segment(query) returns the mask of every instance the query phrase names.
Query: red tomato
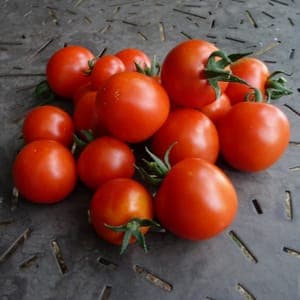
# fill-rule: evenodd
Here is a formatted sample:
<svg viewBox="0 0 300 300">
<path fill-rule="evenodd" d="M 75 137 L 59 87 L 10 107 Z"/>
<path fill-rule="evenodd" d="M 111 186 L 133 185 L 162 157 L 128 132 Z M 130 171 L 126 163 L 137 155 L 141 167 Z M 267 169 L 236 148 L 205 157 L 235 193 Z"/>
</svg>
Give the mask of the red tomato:
<svg viewBox="0 0 300 300">
<path fill-rule="evenodd" d="M 104 183 L 111 179 L 120 177 L 129 178 L 133 176 L 135 169 L 135 158 L 130 148 L 124 143 L 116 139 L 109 137 L 101 137 L 88 144 L 81 153 L 78 160 L 78 172 L 79 176 L 85 185 L 94 190 Z"/>
<path fill-rule="evenodd" d="M 155 212 L 158 219 L 164 227 L 173 233 L 183 238 L 194 240 L 200 240 L 212 237 L 223 231 L 228 226 L 231 224 L 236 214 L 238 205 L 237 195 L 233 186 L 228 177 L 216 166 L 198 158 L 188 158 L 175 165 L 169 172 L 164 179 L 155 197 Z"/>
<path fill-rule="evenodd" d="M 230 100 L 227 95 L 223 93 L 220 97 L 211 103 L 201 108 L 201 112 L 204 113 L 215 125 L 231 108 L 231 104 Z"/>
<path fill-rule="evenodd" d="M 161 158 L 163 158 L 166 151 L 174 142 L 177 142 L 172 149 L 169 157 L 171 165 L 173 165 L 181 160 L 190 157 L 195 157 L 202 158 L 212 163 L 216 162 L 219 150 L 219 144 L 217 131 L 214 125 L 209 118 L 199 111 L 191 109 L 178 109 L 171 112 L 170 113 L 168 118 L 163 125 L 153 136 L 151 148 L 154 153 Z"/>
<path fill-rule="evenodd" d="M 290 128 L 288 119 L 282 111 L 275 106 L 266 103 L 250 102 L 242 102 L 234 105 L 230 111 L 221 119 L 218 125 L 218 130 L 220 141 L 220 146 L 221 152 L 225 159 L 230 165 L 239 170 L 252 172 L 266 169 L 276 162 L 284 152 L 288 144 L 290 135 Z"/>
<path fill-rule="evenodd" d="M 37 107 L 30 111 L 25 118 L 23 125 L 23 137 L 26 143 L 41 139 L 50 139 L 55 140 L 66 146 L 68 146 L 72 143 L 73 139 L 74 128 L 73 121 L 70 115 L 66 112 L 58 107 L 49 105 Z"/>
<path fill-rule="evenodd" d="M 53 92 L 60 96 L 64 98 L 68 98 L 72 99 L 77 88 L 85 84 L 89 81 L 89 77 L 85 74 L 89 69 L 88 62 L 93 59 L 94 59 L 94 55 L 87 49 L 83 47 L 79 46 L 67 46 L 56 51 L 51 57 L 48 62 L 46 72 L 47 80 Z"/>
<path fill-rule="evenodd" d="M 263 95 L 265 95 L 265 86 L 269 76 L 269 71 L 266 65 L 261 61 L 257 59 L 250 57 L 245 57 L 233 63 L 230 67 L 233 74 L 244 80 L 251 86 L 260 90 Z M 245 101 L 247 94 L 253 91 L 247 86 L 243 84 L 238 83 L 234 83 L 230 82 L 226 90 L 226 93 L 230 99 L 232 105 L 236 103 Z"/>
<path fill-rule="evenodd" d="M 124 225 L 134 218 L 147 219 L 153 219 L 153 210 L 152 197 L 141 184 L 131 179 L 122 178 L 118 178 L 109 181 L 100 187 L 93 196 L 90 207 L 90 212 L 91 222 L 99 236 L 110 243 L 120 245 L 122 241 L 124 234 L 123 232 L 116 232 L 106 227 L 105 224 L 115 226 Z M 144 234 L 148 231 L 148 227 L 141 227 L 140 230 Z M 130 242 L 135 241 L 132 238 Z"/>
<path fill-rule="evenodd" d="M 149 57 L 142 51 L 138 49 L 132 48 L 127 48 L 120 51 L 115 54 L 124 64 L 126 69 L 126 71 L 136 71 L 136 68 L 135 63 L 139 64 L 142 68 L 149 67 L 151 66 L 151 61 Z"/>
<path fill-rule="evenodd" d="M 25 145 L 16 157 L 13 167 L 13 177 L 15 186 L 23 197 L 32 202 L 49 204 L 61 201 L 71 193 L 75 186 L 77 178 L 75 161 L 70 151 L 58 142 L 51 140 L 38 140 Z"/>
<path fill-rule="evenodd" d="M 162 125 L 165 121 L 169 112 L 169 99 L 167 94 L 161 85 L 151 78 L 145 75 L 135 72 L 122 72 L 114 75 L 107 80 L 103 86 L 98 92 L 96 102 L 96 107 L 98 115 L 105 126 L 114 136 L 123 141 L 134 143 L 144 141 L 154 134 Z"/>
<path fill-rule="evenodd" d="M 214 51 L 219 50 L 212 44 L 202 40 L 189 40 L 181 43 L 171 50 L 167 55 L 162 65 L 161 76 L 162 85 L 165 87 L 170 98 L 178 105 L 193 108 L 201 108 L 215 100 L 215 92 L 208 82 L 204 69 L 205 68 L 209 57 Z M 220 81 L 219 86 L 222 92 L 226 89 L 228 83 Z"/>
<path fill-rule="evenodd" d="M 87 83 L 80 86 L 76 89 L 73 98 L 73 104 L 76 106 L 79 100 L 80 99 L 87 93 L 93 92 L 95 90 L 92 87 L 91 83 L 89 80 Z"/>
<path fill-rule="evenodd" d="M 94 136 L 101 135 L 105 133 L 106 131 L 103 125 L 100 121 L 96 112 L 96 107 L 95 105 L 97 92 L 95 91 L 85 92 L 81 98 L 77 100 L 77 103 L 74 109 L 73 116 L 74 123 L 76 131 L 80 132 L 82 130 L 92 130 Z"/>
<path fill-rule="evenodd" d="M 96 61 L 91 74 L 91 80 L 92 88 L 96 90 L 98 90 L 108 78 L 117 73 L 124 72 L 125 70 L 125 66 L 121 59 L 120 60 L 117 56 L 111 55 L 106 55 L 101 57 Z"/>
</svg>

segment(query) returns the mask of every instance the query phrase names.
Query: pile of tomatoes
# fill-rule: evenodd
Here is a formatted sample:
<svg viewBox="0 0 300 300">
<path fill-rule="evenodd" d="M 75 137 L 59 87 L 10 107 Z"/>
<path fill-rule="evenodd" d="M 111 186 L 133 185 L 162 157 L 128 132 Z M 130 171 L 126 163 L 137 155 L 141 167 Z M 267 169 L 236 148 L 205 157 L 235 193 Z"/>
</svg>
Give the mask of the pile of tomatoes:
<svg viewBox="0 0 300 300">
<path fill-rule="evenodd" d="M 161 226 L 180 237 L 193 240 L 207 239 L 218 234 L 231 224 L 237 212 L 238 200 L 236 191 L 228 176 L 215 164 L 220 154 L 234 168 L 240 171 L 252 172 L 264 170 L 276 162 L 284 152 L 288 144 L 290 133 L 289 121 L 282 111 L 267 100 L 292 93 L 285 87 L 285 78 L 275 79 L 263 62 L 247 55 L 234 54 L 228 56 L 209 42 L 202 40 L 189 40 L 176 45 L 166 56 L 161 67 L 139 49 L 128 48 L 114 54 L 105 55 L 97 58 L 86 48 L 79 46 L 67 46 L 55 52 L 49 59 L 46 70 L 47 84 L 55 96 L 74 103 L 72 115 L 53 105 L 38 106 L 29 112 L 25 118 L 22 129 L 25 145 L 16 157 L 13 167 L 14 185 L 24 198 L 35 203 L 50 204 L 60 202 L 72 193 L 79 179 L 93 194 L 90 204 L 90 220 L 100 237 L 114 244 L 123 244 L 120 252 L 124 252 L 129 243 L 136 241 L 146 250 L 144 235 L 151 226 Z M 149 193 L 148 184 L 156 184 L 155 194 Z M 137 172 L 146 182 L 134 179 Z M 71 150 L 74 140 L 77 145 L 75 154 Z M 138 150 L 142 144 L 145 151 Z"/>
</svg>

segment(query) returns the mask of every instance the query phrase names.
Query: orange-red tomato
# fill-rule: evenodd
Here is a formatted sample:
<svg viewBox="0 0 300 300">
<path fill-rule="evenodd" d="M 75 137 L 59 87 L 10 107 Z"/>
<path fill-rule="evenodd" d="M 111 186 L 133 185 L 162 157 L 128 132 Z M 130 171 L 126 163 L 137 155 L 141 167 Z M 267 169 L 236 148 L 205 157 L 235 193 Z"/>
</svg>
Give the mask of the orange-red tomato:
<svg viewBox="0 0 300 300">
<path fill-rule="evenodd" d="M 70 115 L 66 112 L 60 108 L 55 106 L 50 105 L 46 105 L 37 107 L 30 111 L 25 118 L 22 129 L 23 133 L 23 137 L 26 144 L 27 143 L 41 139 L 50 139 L 55 140 L 66 146 L 68 146 L 72 143 L 73 139 L 74 128 L 73 121 Z"/>
<path fill-rule="evenodd" d="M 216 99 L 215 92 L 207 80 L 204 70 L 208 61 L 209 56 L 218 49 L 212 44 L 203 40 L 188 40 L 179 44 L 168 53 L 162 65 L 161 76 L 162 85 L 165 87 L 171 100 L 176 104 L 182 106 L 199 109 L 212 102 Z M 226 89 L 228 83 L 220 81 L 219 86 L 222 92 Z"/>
<path fill-rule="evenodd" d="M 230 165 L 239 170 L 252 172 L 264 170 L 276 162 L 284 152 L 288 145 L 290 134 L 290 127 L 288 119 L 280 109 L 273 105 L 265 103 L 251 102 L 241 102 L 234 105 L 230 111 L 222 118 L 218 124 L 218 129 L 221 153 L 225 159 Z"/>
<path fill-rule="evenodd" d="M 265 86 L 267 81 L 270 74 L 268 69 L 266 65 L 261 61 L 255 58 L 249 57 L 245 57 L 230 65 L 231 70 L 233 74 L 244 80 L 252 87 L 256 88 L 260 90 L 263 96 L 265 96 Z M 232 105 L 241 102 L 245 101 L 247 94 L 248 94 L 254 91 L 244 84 L 230 82 L 226 90 L 226 93 L 230 99 Z"/>
<path fill-rule="evenodd" d="M 140 50 L 141 49 L 131 48 L 125 48 L 127 49 L 123 49 L 115 54 L 120 60 L 124 63 L 126 71 L 136 71 L 136 68 L 135 63 L 139 64 L 142 68 L 149 67 L 151 66 L 151 61 L 147 54 Z"/>
<path fill-rule="evenodd" d="M 231 104 L 230 100 L 227 95 L 223 93 L 220 97 L 211 103 L 201 108 L 201 112 L 205 114 L 214 124 L 217 124 L 220 119 L 231 109 Z"/>
<path fill-rule="evenodd" d="M 173 233 L 185 239 L 200 240 L 210 238 L 218 234 L 231 224 L 236 214 L 238 205 L 237 195 L 231 182 L 227 176 L 216 166 L 208 162 L 198 158 L 189 158 L 178 162 L 169 172 L 164 179 L 155 197 L 155 213 L 162 226 Z"/>
<path fill-rule="evenodd" d="M 89 76 L 86 75 L 86 73 L 89 69 L 88 61 L 94 59 L 94 55 L 87 49 L 80 46 L 71 45 L 60 49 L 53 54 L 50 58 L 47 65 L 46 72 L 47 80 L 49 85 L 53 92 L 61 97 L 65 98 L 72 99 L 77 88 L 85 84 L 89 81 Z"/>
<path fill-rule="evenodd" d="M 91 75 L 90 74 L 91 80 L 92 88 L 96 90 L 98 90 L 108 78 L 117 73 L 124 72 L 125 70 L 125 66 L 121 59 L 116 56 L 112 55 L 107 55 L 100 57 L 96 62 L 93 68 Z"/>
<path fill-rule="evenodd" d="M 219 151 L 219 143 L 217 129 L 210 119 L 201 112 L 193 109 L 181 108 L 170 112 L 167 120 L 157 132 L 153 136 L 151 146 L 152 151 L 162 159 L 168 148 L 173 144 L 174 144 L 169 156 L 170 163 L 173 165 L 181 160 L 191 157 L 195 157 L 202 158 L 212 163 L 216 161 Z"/>
<path fill-rule="evenodd" d="M 76 131 L 79 132 L 83 130 L 92 130 L 94 136 L 101 135 L 105 133 L 105 129 L 103 125 L 100 121 L 96 112 L 96 106 L 95 106 L 97 91 L 86 91 L 77 101 L 77 103 L 74 109 L 73 116 L 74 123 Z"/>
<path fill-rule="evenodd" d="M 38 140 L 25 145 L 16 157 L 13 167 L 13 177 L 15 186 L 23 197 L 32 202 L 48 204 L 61 201 L 71 193 L 75 186 L 77 178 L 76 165 L 73 156 L 69 150 L 59 143 L 53 140 Z"/>
<path fill-rule="evenodd" d="M 113 226 L 119 226 L 125 224 L 134 218 L 147 219 L 153 219 L 153 208 L 152 197 L 144 187 L 139 183 L 131 179 L 122 178 L 118 178 L 109 181 L 104 184 L 97 190 L 92 198 L 90 206 L 90 212 L 91 222 L 99 236 L 110 243 L 120 245 L 122 241 L 124 234 L 123 232 L 116 232 L 106 227 L 105 224 Z M 140 230 L 144 234 L 148 231 L 149 227 L 141 227 Z M 135 241 L 132 238 L 130 242 Z"/>
<path fill-rule="evenodd" d="M 122 177 L 125 178 L 129 178 L 133 176 L 135 169 L 135 158 L 131 150 L 128 145 L 112 137 L 104 136 L 93 141 L 84 148 L 79 157 L 77 165 L 78 169 L 78 173 L 80 178 L 86 186 L 92 189 L 96 189 L 101 185 L 109 180 Z"/>
<path fill-rule="evenodd" d="M 167 93 L 159 83 L 146 75 L 135 72 L 123 72 L 114 75 L 107 80 L 103 86 L 98 92 L 96 102 L 96 109 L 101 121 L 111 134 L 123 141 L 134 143 L 144 141 L 150 137 L 160 128 L 167 118 L 169 111 L 169 99 Z"/>
<path fill-rule="evenodd" d="M 73 96 L 73 102 L 74 106 L 76 106 L 79 100 L 87 93 L 89 93 L 95 91 L 92 87 L 91 83 L 89 80 L 88 82 L 82 85 L 77 88 L 76 89 Z"/>
</svg>

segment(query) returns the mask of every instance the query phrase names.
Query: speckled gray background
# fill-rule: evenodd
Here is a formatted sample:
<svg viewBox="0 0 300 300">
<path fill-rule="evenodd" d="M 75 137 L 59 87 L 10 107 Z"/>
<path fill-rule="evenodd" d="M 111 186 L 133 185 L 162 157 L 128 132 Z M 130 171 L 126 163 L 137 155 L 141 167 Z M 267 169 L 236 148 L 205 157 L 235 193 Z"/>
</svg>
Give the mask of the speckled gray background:
<svg viewBox="0 0 300 300">
<path fill-rule="evenodd" d="M 299 123 L 300 101 L 300 56 L 300 4 L 299 0 L 247 1 L 242 0 L 142 1 L 121 0 L 105 1 L 88 0 L 42 1 L 1 0 L 0 23 L 0 198 L 0 257 L 29 227 L 32 233 L 11 254 L 0 261 L 0 300 L 121 299 L 213 299 L 217 300 L 254 299 L 300 299 L 300 179 L 300 127 Z M 152 56 L 156 54 L 160 60 L 177 43 L 188 38 L 207 39 L 228 52 L 254 51 L 258 57 L 267 62 L 270 70 L 283 70 L 294 75 L 288 81 L 294 91 L 293 95 L 281 99 L 276 104 L 288 115 L 292 128 L 291 142 L 287 151 L 278 163 L 266 171 L 255 174 L 238 173 L 225 166 L 225 171 L 232 179 L 237 189 L 240 201 L 239 213 L 234 223 L 222 235 L 210 240 L 196 243 L 179 239 L 170 234 L 152 233 L 147 235 L 150 252 L 146 254 L 133 245 L 125 255 L 119 256 L 119 249 L 99 240 L 87 221 L 87 211 L 90 195 L 80 186 L 65 202 L 52 206 L 39 206 L 21 201 L 15 209 L 11 211 L 11 165 L 20 143 L 20 130 L 24 113 L 36 104 L 32 96 L 33 86 L 44 78 L 45 65 L 50 55 L 65 43 L 85 45 L 98 55 L 106 47 L 109 54 L 126 47 L 138 47 Z M 53 239 L 58 243 L 67 269 L 63 275 L 58 268 L 51 246 Z M 233 241 L 232 232 L 240 238 L 253 256 L 248 255 Z M 148 280 L 151 273 L 166 282 L 163 289 Z M 253 199 L 257 199 L 263 213 L 258 213 L 253 204 Z M 292 217 L 287 210 L 287 202 L 292 202 Z M 110 265 L 105 264 L 102 260 L 110 260 Z"/>
</svg>

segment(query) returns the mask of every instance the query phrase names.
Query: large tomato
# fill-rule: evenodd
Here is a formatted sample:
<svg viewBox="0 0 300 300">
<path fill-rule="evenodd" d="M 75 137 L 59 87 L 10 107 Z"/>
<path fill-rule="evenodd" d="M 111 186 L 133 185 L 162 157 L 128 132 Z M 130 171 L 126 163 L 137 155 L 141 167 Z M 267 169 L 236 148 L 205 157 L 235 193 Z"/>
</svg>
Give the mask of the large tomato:
<svg viewBox="0 0 300 300">
<path fill-rule="evenodd" d="M 267 81 L 270 74 L 268 69 L 266 65 L 262 61 L 255 58 L 249 57 L 244 57 L 230 65 L 230 68 L 233 74 L 246 81 L 251 87 L 259 89 L 263 96 L 265 95 L 265 90 Z M 248 86 L 244 84 L 238 83 L 230 82 L 226 90 L 226 93 L 229 97 L 232 104 L 245 101 L 247 94 L 251 93 L 252 89 Z"/>
<path fill-rule="evenodd" d="M 190 157 L 195 157 L 202 158 L 212 163 L 216 161 L 219 151 L 219 143 L 217 131 L 211 120 L 201 112 L 193 109 L 178 109 L 171 112 L 170 113 L 168 118 L 163 125 L 153 136 L 151 148 L 154 153 L 161 158 L 163 158 L 166 152 L 171 145 L 174 144 L 170 152 L 169 158 L 171 165 L 173 165 L 181 160 Z"/>
<path fill-rule="evenodd" d="M 175 104 L 192 108 L 200 108 L 212 102 L 216 99 L 215 91 L 208 82 L 205 72 L 205 68 L 207 64 L 209 56 L 218 49 L 212 44 L 206 41 L 200 40 L 189 40 L 181 43 L 171 50 L 167 55 L 162 65 L 161 76 L 162 85 L 165 87 L 171 99 Z M 227 82 L 219 82 L 219 86 L 222 92 L 227 88 Z"/>
<path fill-rule="evenodd" d="M 162 226 L 180 237 L 193 240 L 197 240 L 206 239 L 214 236 L 223 231 L 226 227 L 230 225 L 236 215 L 238 204 L 236 192 L 232 184 L 226 175 L 216 166 L 208 162 L 198 158 L 188 158 L 175 165 L 169 172 L 164 179 L 155 197 L 155 213 Z"/>
<path fill-rule="evenodd" d="M 169 112 L 169 99 L 167 93 L 159 83 L 146 75 L 135 72 L 125 72 L 116 74 L 109 78 L 98 92 L 96 102 L 96 108 L 100 119 L 108 130 L 116 137 L 123 141 L 134 143 L 144 141 L 154 134 L 162 125 L 165 121 Z"/>
<path fill-rule="evenodd" d="M 15 186 L 23 197 L 32 202 L 49 204 L 61 201 L 70 194 L 75 186 L 77 178 L 76 167 L 74 159 L 70 151 L 59 143 L 53 140 L 38 140 L 28 144 L 20 151 L 15 160 L 13 167 L 13 177 Z"/>
<path fill-rule="evenodd" d="M 61 143 L 66 146 L 69 146 L 73 140 L 74 127 L 72 118 L 69 114 L 60 108 L 55 106 L 50 105 L 46 105 L 37 107 L 30 111 L 25 118 L 23 125 L 23 137 L 26 143 L 41 139 L 50 139 L 55 140 Z"/>
<path fill-rule="evenodd" d="M 98 90 L 108 78 L 117 73 L 126 71 L 125 70 L 125 66 L 121 59 L 116 56 L 112 55 L 107 55 L 100 57 L 95 63 L 93 67 L 91 75 L 90 74 L 91 80 L 92 88 L 96 90 Z"/>
<path fill-rule="evenodd" d="M 94 59 L 94 55 L 87 49 L 83 47 L 71 45 L 60 49 L 53 54 L 50 58 L 47 65 L 46 72 L 47 80 L 53 92 L 62 97 L 72 99 L 77 88 L 83 85 L 89 81 L 89 77 L 85 74 L 89 69 L 89 61 Z"/>
<path fill-rule="evenodd" d="M 221 152 L 227 162 L 236 169 L 250 172 L 263 170 L 269 167 L 277 161 L 284 152 L 288 144 L 290 135 L 290 128 L 288 119 L 280 109 L 273 105 L 265 103 L 253 102 L 242 102 L 234 105 L 230 111 L 222 118 L 218 124 L 218 131 L 219 135 Z"/>
<path fill-rule="evenodd" d="M 135 169 L 135 158 L 130 148 L 124 143 L 114 138 L 105 136 L 94 140 L 84 148 L 79 157 L 78 162 L 78 172 L 79 176 L 86 186 L 92 189 L 95 189 L 107 181 L 114 178 L 123 177 L 129 178 L 133 176 Z"/>
<path fill-rule="evenodd" d="M 125 225 L 129 222 L 136 219 L 153 219 L 153 210 L 152 197 L 144 187 L 139 183 L 131 179 L 122 178 L 118 178 L 109 181 L 102 185 L 95 193 L 92 198 L 90 206 L 90 214 L 91 222 L 99 236 L 110 243 L 119 245 L 122 243 L 124 236 L 124 232 L 116 232 L 104 225 L 117 226 Z M 149 227 L 142 227 L 138 229 L 143 235 L 148 231 Z M 134 242 L 133 237 L 128 242 Z M 130 223 L 134 226 L 137 224 L 132 222 Z"/>
<path fill-rule="evenodd" d="M 151 61 L 147 54 L 142 51 L 142 50 L 134 48 L 125 48 L 116 53 L 115 56 L 116 56 L 124 63 L 126 71 L 137 71 L 135 63 L 136 64 L 138 64 L 141 68 L 150 67 L 151 65 Z"/>
</svg>

